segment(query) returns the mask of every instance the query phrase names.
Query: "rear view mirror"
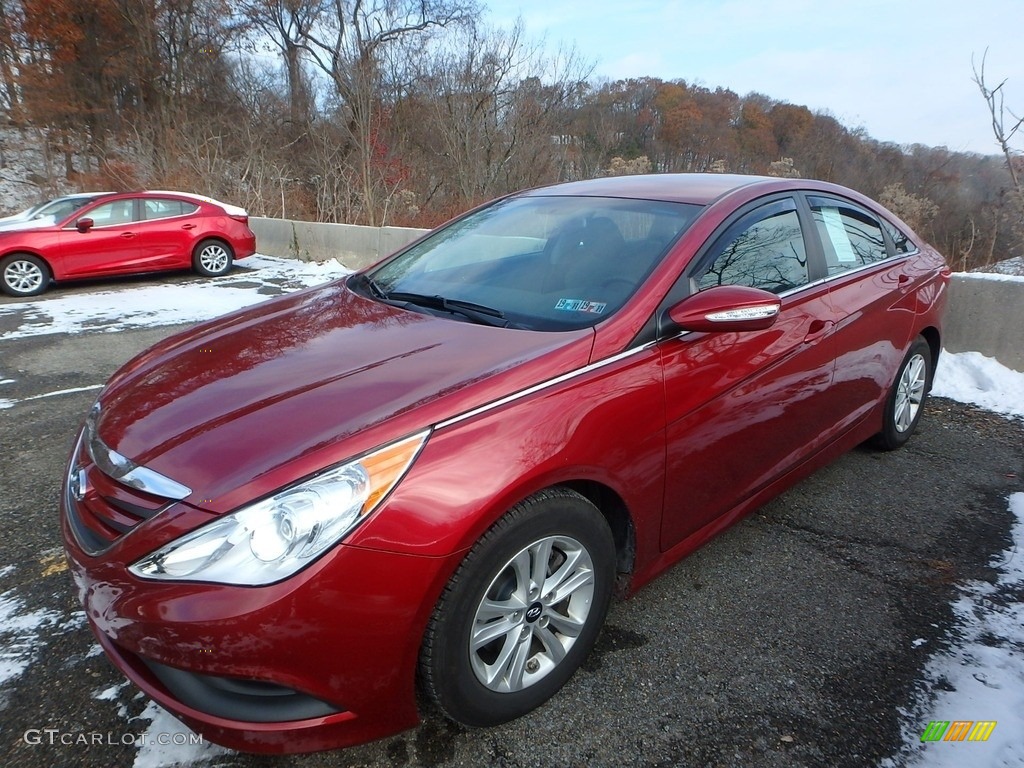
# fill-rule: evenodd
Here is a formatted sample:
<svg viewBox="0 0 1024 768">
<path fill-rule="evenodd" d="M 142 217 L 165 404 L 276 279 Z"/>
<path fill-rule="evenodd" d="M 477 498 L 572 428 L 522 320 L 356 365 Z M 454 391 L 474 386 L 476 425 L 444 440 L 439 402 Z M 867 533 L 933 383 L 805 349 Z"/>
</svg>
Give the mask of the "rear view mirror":
<svg viewBox="0 0 1024 768">
<path fill-rule="evenodd" d="M 681 330 L 704 332 L 749 331 L 763 330 L 774 324 L 781 307 L 781 301 L 776 295 L 760 289 L 743 286 L 719 286 L 702 291 L 683 300 L 667 310 L 669 318 Z"/>
<path fill-rule="evenodd" d="M 76 227 L 78 231 L 83 233 L 87 231 L 94 226 L 94 220 L 91 218 L 85 217 L 80 219 L 76 223 Z"/>
</svg>

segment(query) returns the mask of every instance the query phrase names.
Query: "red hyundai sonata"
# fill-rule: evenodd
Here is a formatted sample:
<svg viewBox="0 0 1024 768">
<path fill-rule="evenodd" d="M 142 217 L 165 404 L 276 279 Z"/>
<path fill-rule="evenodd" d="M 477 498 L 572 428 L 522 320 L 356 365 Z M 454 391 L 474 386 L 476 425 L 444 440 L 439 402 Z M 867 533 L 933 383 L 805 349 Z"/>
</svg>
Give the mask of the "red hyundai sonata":
<svg viewBox="0 0 1024 768">
<path fill-rule="evenodd" d="M 514 194 L 475 209 L 364 272 L 201 324 L 160 344 L 126 364 L 103 389 L 73 448 L 62 495 L 63 534 L 74 580 L 93 631 L 112 662 L 150 697 L 213 741 L 250 752 L 299 752 L 357 744 L 414 726 L 419 695 L 462 724 L 488 727 L 531 711 L 557 692 L 593 648 L 613 592 L 626 596 L 748 512 L 855 445 L 872 438 L 883 450 L 901 447 L 917 426 L 937 359 L 949 272 L 940 255 L 880 205 L 843 187 L 818 182 L 723 175 L 658 175 L 584 181 Z"/>
<path fill-rule="evenodd" d="M 45 217 L 19 223 L 0 232 L 0 290 L 12 296 L 27 297 L 43 293 L 52 281 L 190 268 L 207 277 L 227 274 L 233 261 L 255 253 L 255 236 L 249 228 L 246 210 L 205 197 L 177 192 L 136 192 L 132 193 L 103 193 L 66 199 L 78 202 L 87 197 L 89 204 L 42 210 Z"/>
</svg>

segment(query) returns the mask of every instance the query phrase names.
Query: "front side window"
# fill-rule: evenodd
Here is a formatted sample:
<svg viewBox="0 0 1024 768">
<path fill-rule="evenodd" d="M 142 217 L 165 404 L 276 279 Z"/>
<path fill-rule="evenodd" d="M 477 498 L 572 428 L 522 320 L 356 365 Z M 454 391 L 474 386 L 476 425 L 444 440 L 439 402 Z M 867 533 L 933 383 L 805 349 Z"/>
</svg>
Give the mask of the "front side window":
<svg viewBox="0 0 1024 768">
<path fill-rule="evenodd" d="M 87 212 L 84 217 L 92 219 L 95 227 L 99 227 L 125 224 L 133 222 L 133 199 L 123 199 L 102 204 Z"/>
<path fill-rule="evenodd" d="M 839 274 L 844 271 L 876 263 L 889 257 L 880 224 L 874 216 L 851 204 L 830 199 L 813 197 L 809 200 L 814 220 L 821 238 L 829 275 Z"/>
<path fill-rule="evenodd" d="M 793 202 L 786 200 L 770 204 L 745 216 L 725 232 L 713 246 L 709 256 L 701 262 L 707 264 L 697 279 L 697 285 L 700 290 L 722 285 L 755 287 L 778 295 L 809 283 L 808 265 L 802 230 Z"/>
<path fill-rule="evenodd" d="M 593 325 L 614 313 L 638 288 L 664 256 L 669 247 L 702 209 L 698 205 L 629 199 L 555 196 L 518 197 L 502 200 L 449 225 L 370 273 L 372 286 L 362 276 L 351 284 L 365 295 L 426 313 L 535 330 L 569 330 Z"/>
</svg>

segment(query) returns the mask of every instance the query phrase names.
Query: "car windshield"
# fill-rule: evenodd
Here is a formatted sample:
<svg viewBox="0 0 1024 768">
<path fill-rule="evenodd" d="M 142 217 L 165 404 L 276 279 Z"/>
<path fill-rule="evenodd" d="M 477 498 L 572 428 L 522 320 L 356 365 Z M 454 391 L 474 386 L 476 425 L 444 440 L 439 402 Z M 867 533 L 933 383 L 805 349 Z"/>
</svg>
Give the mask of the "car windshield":
<svg viewBox="0 0 1024 768">
<path fill-rule="evenodd" d="M 696 205 L 657 201 L 596 197 L 532 196 L 501 200 L 445 227 L 369 273 L 357 277 L 352 286 L 378 300 L 467 321 L 534 330 L 569 330 L 590 326 L 610 316 L 630 298 L 663 257 L 669 247 L 702 209 Z"/>
</svg>

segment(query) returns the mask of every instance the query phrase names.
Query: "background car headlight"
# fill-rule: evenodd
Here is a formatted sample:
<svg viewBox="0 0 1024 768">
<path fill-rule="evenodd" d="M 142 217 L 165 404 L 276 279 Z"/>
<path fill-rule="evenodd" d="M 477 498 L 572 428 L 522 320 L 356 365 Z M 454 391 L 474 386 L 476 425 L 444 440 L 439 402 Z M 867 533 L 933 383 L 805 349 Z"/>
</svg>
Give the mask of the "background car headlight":
<svg viewBox="0 0 1024 768">
<path fill-rule="evenodd" d="M 401 479 L 427 439 L 429 431 L 424 431 L 327 470 L 312 478 L 282 490 L 270 497 L 229 514 L 186 535 L 157 550 L 129 567 L 133 574 L 147 579 L 205 581 L 244 585 L 264 585 L 286 578 L 310 563 L 348 533 L 369 514 Z"/>
</svg>

